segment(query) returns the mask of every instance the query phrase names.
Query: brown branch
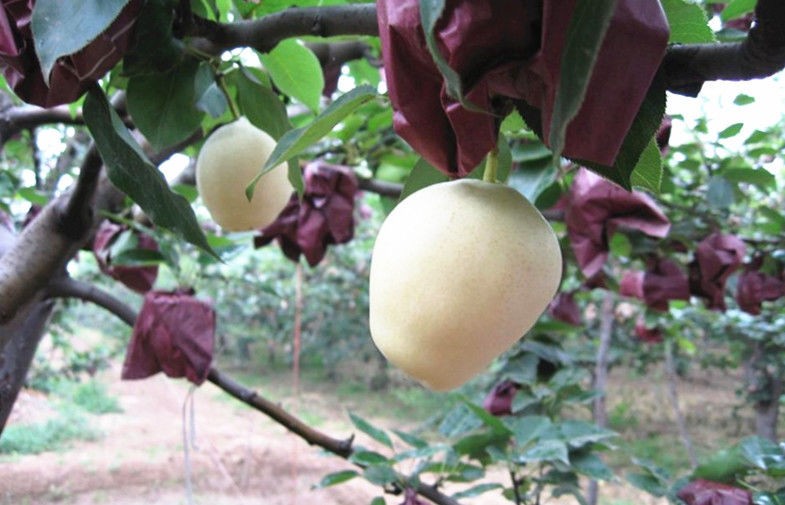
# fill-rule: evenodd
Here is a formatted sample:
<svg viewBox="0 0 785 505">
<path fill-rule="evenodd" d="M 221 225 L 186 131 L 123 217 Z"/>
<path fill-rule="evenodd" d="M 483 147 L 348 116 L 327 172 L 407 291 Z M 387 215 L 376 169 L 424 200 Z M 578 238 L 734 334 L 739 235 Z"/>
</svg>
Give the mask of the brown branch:
<svg viewBox="0 0 785 505">
<path fill-rule="evenodd" d="M 202 38 L 194 41 L 199 50 L 214 54 L 235 48 L 250 47 L 260 52 L 268 52 L 284 39 L 300 36 L 310 36 L 327 37 L 343 35 L 378 35 L 378 29 L 375 3 L 338 6 L 299 8 L 291 8 L 253 20 L 230 23 L 215 23 L 202 20 L 195 33 L 190 34 Z"/>
<path fill-rule="evenodd" d="M 359 180 L 359 188 L 362 190 L 378 194 L 382 196 L 386 196 L 396 198 L 400 196 L 404 186 L 402 184 L 384 181 L 377 179 L 371 179 L 363 178 Z"/>
<path fill-rule="evenodd" d="M 92 303 L 107 310 L 129 326 L 133 327 L 138 314 L 134 309 L 118 298 L 92 284 L 77 280 L 70 277 L 63 277 L 52 282 L 47 286 L 44 292 L 45 298 L 49 299 L 60 298 L 73 298 Z"/>
<path fill-rule="evenodd" d="M 243 386 L 226 374 L 213 367 L 208 372 L 207 380 L 231 396 L 261 412 L 304 440 L 310 445 L 318 446 L 344 459 L 348 459 L 354 452 L 353 446 L 354 434 L 346 439 L 337 439 L 313 428 L 275 403 L 254 391 Z M 115 315 L 130 326 L 134 326 L 138 313 L 124 302 L 96 286 L 68 278 L 64 278 L 50 284 L 45 292 L 48 298 L 75 298 L 94 303 Z M 460 505 L 457 501 L 442 493 L 434 486 L 419 483 L 415 488 L 418 494 L 439 505 Z M 406 482 L 406 477 L 400 474 L 399 478 L 402 482 Z"/>
<path fill-rule="evenodd" d="M 758 0 L 755 11 L 756 21 L 743 41 L 735 43 L 714 44 L 676 45 L 669 49 L 660 69 L 669 90 L 690 96 L 696 96 L 704 82 L 719 80 L 750 80 L 768 77 L 785 68 L 785 3 L 780 0 Z"/>
</svg>

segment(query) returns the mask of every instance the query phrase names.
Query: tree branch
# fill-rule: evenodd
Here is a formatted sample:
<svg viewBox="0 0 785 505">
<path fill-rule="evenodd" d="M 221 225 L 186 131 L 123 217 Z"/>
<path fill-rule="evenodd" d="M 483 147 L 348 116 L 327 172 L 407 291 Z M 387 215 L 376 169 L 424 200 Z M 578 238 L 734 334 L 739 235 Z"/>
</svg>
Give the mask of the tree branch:
<svg viewBox="0 0 785 505">
<path fill-rule="evenodd" d="M 213 54 L 237 48 L 250 47 L 262 53 L 268 52 L 284 39 L 300 36 L 330 37 L 341 35 L 378 35 L 378 29 L 375 3 L 338 6 L 299 8 L 292 8 L 254 20 L 225 23 L 215 23 L 200 19 L 195 33 L 190 34 L 203 38 L 194 42 L 200 50 Z"/>
<path fill-rule="evenodd" d="M 683 45 L 672 46 L 668 51 L 660 69 L 665 79 L 667 87 L 670 91 L 696 97 L 704 82 L 718 80 L 750 80 L 768 77 L 785 68 L 785 3 L 780 0 L 758 0 L 755 11 L 756 21 L 743 41 L 738 43 Z"/>
<path fill-rule="evenodd" d="M 346 439 L 337 439 L 313 428 L 275 403 L 254 391 L 243 386 L 213 366 L 208 373 L 207 380 L 215 385 L 231 396 L 261 412 L 304 440 L 310 445 L 318 446 L 344 459 L 348 459 L 353 453 L 354 434 Z M 93 285 L 69 278 L 62 278 L 50 284 L 45 292 L 48 298 L 75 298 L 94 303 L 115 315 L 132 328 L 139 313 L 116 297 Z M 439 505 L 460 505 L 457 501 L 439 491 L 436 487 L 420 483 L 415 488 L 418 494 Z M 405 476 L 401 475 L 399 480 L 406 481 Z"/>
<path fill-rule="evenodd" d="M 129 326 L 133 327 L 137 317 L 137 313 L 134 309 L 118 298 L 92 284 L 84 282 L 68 277 L 64 277 L 51 282 L 45 289 L 45 297 L 49 299 L 58 298 L 74 298 L 93 303 L 107 310 Z"/>
</svg>

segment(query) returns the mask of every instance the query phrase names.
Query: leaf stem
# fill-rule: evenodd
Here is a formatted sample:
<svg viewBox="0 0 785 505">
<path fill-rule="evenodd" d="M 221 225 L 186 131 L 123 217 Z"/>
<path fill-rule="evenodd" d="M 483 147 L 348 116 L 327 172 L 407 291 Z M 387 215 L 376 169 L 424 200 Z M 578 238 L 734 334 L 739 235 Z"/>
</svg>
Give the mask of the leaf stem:
<svg viewBox="0 0 785 505">
<path fill-rule="evenodd" d="M 216 72 L 216 81 L 220 90 L 221 90 L 225 97 L 229 106 L 231 114 L 235 120 L 240 118 L 242 115 L 231 95 L 224 79 L 225 75 L 223 72 Z"/>
<path fill-rule="evenodd" d="M 495 148 L 489 152 L 486 159 L 486 163 L 483 175 L 483 181 L 491 183 L 497 183 L 498 155 L 498 148 Z"/>
</svg>

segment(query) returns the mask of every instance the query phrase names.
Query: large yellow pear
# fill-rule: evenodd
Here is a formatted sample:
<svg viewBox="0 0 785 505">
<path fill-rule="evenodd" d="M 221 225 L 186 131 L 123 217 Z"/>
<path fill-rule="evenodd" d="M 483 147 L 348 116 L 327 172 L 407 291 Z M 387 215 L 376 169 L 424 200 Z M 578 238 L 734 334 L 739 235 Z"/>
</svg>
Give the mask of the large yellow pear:
<svg viewBox="0 0 785 505">
<path fill-rule="evenodd" d="M 495 358 L 508 349 L 528 331 L 548 305 L 560 283 L 562 264 L 560 247 L 551 227 L 535 207 L 513 188 L 472 179 L 463 179 L 429 186 L 414 193 L 399 203 L 384 221 L 374 245 L 370 273 L 370 331 L 375 344 L 387 359 L 406 373 L 434 390 L 448 390 L 458 387 L 489 366 Z"/>
<path fill-rule="evenodd" d="M 294 189 L 288 179 L 287 163 L 277 166 L 260 178 L 256 186 L 252 199 L 248 200 L 245 193 L 246 188 L 266 163 L 276 144 L 275 140 L 266 133 L 252 125 L 244 116 L 235 121 L 222 126 L 215 130 L 205 142 L 198 156 L 196 164 L 196 176 L 197 188 L 204 203 L 216 223 L 228 231 L 243 231 L 263 228 L 275 220 L 290 198 Z"/>
</svg>

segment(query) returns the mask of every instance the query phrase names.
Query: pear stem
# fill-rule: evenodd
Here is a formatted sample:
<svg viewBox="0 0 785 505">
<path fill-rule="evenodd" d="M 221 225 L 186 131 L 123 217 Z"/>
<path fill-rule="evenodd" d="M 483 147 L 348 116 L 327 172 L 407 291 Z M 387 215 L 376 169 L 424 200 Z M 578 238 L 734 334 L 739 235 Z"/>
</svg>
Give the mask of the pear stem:
<svg viewBox="0 0 785 505">
<path fill-rule="evenodd" d="M 498 158 L 498 148 L 495 148 L 489 152 L 486 159 L 486 163 L 483 175 L 483 181 L 493 183 L 499 182 L 497 180 Z"/>
</svg>

